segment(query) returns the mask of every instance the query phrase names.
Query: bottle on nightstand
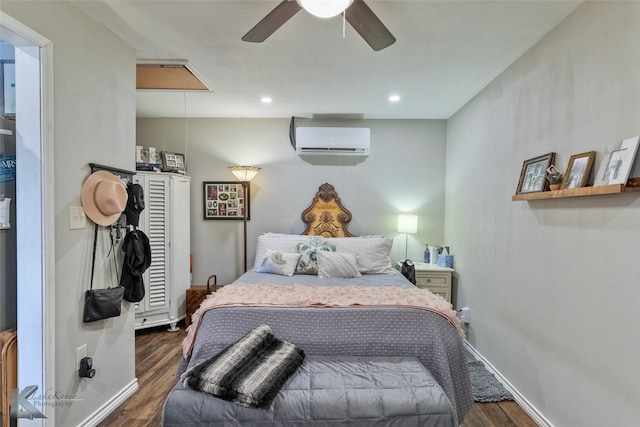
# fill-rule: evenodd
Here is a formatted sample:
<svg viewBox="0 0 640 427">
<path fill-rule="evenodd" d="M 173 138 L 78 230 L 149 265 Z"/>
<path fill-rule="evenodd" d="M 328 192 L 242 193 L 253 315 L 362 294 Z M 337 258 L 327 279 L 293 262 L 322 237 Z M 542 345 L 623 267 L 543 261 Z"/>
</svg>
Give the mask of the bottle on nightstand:
<svg viewBox="0 0 640 427">
<path fill-rule="evenodd" d="M 426 244 L 426 248 L 424 252 L 424 263 L 430 263 L 430 255 L 429 246 L 427 242 Z"/>
</svg>

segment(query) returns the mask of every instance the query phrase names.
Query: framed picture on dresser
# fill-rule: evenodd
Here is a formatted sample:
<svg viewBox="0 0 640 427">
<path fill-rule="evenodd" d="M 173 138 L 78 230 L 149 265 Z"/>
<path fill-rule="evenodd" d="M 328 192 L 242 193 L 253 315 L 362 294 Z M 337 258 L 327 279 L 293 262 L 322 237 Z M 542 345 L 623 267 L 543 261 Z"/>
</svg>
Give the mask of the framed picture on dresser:
<svg viewBox="0 0 640 427">
<path fill-rule="evenodd" d="M 249 200 L 249 186 L 245 187 L 241 181 L 205 181 L 203 184 L 203 220 L 244 220 L 244 210 L 246 209 L 247 215 L 247 219 L 250 219 Z"/>
<path fill-rule="evenodd" d="M 162 164 L 162 170 L 165 172 L 171 172 L 184 173 L 186 170 L 186 166 L 184 154 L 179 153 L 175 153 L 164 151 L 163 150 L 161 154 Z"/>
</svg>

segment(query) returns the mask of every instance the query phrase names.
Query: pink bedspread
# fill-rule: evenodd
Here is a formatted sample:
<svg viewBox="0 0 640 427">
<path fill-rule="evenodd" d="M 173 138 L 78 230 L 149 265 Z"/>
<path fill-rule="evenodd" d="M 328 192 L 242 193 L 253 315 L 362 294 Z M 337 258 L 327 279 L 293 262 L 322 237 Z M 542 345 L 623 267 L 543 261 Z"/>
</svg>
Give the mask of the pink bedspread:
<svg viewBox="0 0 640 427">
<path fill-rule="evenodd" d="M 307 307 L 370 307 L 374 306 L 418 308 L 434 312 L 444 317 L 457 328 L 458 334 L 464 340 L 464 332 L 457 317 L 449 302 L 425 289 L 392 287 L 330 286 L 284 285 L 268 284 L 234 284 L 223 287 L 207 297 L 200 307 L 192 316 L 192 324 L 187 328 L 188 333 L 183 343 L 183 352 L 185 359 L 190 354 L 197 331 L 200 325 L 203 314 L 210 309 L 225 307 L 267 306 L 296 308 Z"/>
</svg>

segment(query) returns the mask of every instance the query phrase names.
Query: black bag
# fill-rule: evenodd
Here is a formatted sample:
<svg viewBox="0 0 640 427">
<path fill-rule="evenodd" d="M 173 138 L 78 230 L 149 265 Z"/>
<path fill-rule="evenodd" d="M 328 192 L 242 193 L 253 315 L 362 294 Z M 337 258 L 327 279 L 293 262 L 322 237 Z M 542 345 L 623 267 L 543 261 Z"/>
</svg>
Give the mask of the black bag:
<svg viewBox="0 0 640 427">
<path fill-rule="evenodd" d="M 85 303 L 83 315 L 83 322 L 91 322 L 108 318 L 120 316 L 121 312 L 121 305 L 124 293 L 124 288 L 120 286 L 104 289 L 87 290 L 85 294 Z"/>
<path fill-rule="evenodd" d="M 94 290 L 92 287 L 93 281 L 95 262 L 95 257 L 97 241 L 98 226 L 96 223 L 94 233 L 94 238 L 91 275 L 90 290 L 85 291 L 85 302 L 83 314 L 83 322 L 91 322 L 108 318 L 120 316 L 121 312 L 121 305 L 124 293 L 124 288 L 120 286 L 112 288 Z"/>
<path fill-rule="evenodd" d="M 412 284 L 416 285 L 415 272 L 415 267 L 412 261 L 408 259 L 406 259 L 403 263 L 401 268 L 401 272 L 403 276 L 407 278 Z"/>
</svg>

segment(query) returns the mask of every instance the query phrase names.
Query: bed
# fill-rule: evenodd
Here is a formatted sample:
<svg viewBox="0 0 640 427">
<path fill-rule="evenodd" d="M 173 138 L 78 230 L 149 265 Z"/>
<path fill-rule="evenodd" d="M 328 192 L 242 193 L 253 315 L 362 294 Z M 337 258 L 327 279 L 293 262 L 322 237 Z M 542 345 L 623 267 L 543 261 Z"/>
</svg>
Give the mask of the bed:
<svg viewBox="0 0 640 427">
<path fill-rule="evenodd" d="M 403 370 L 414 361 L 425 368 L 427 378 L 433 378 L 450 410 L 445 422 L 439 413 L 432 418 L 420 418 L 419 422 L 393 419 L 394 410 L 382 415 L 375 423 L 369 420 L 363 425 L 459 425 L 471 407 L 473 400 L 462 339 L 464 334 L 449 303 L 425 290 L 417 289 L 392 267 L 389 255 L 392 241 L 384 236 L 352 236 L 348 230 L 351 214 L 342 204 L 333 186 L 325 182 L 318 190 L 310 206 L 301 215 L 306 228 L 302 235 L 265 233 L 258 237 L 255 266 L 239 278 L 206 299 L 194 315 L 183 346 L 184 358 L 179 369 L 179 376 L 232 345 L 254 328 L 267 324 L 278 337 L 301 348 L 307 356 L 305 367 L 331 357 L 342 368 L 354 357 L 361 361 L 398 360 L 388 365 Z M 283 398 L 279 396 L 266 408 L 239 408 L 233 404 L 195 390 L 189 390 L 179 380 L 166 400 L 163 412 L 163 425 L 295 425 L 326 424 L 326 420 L 309 420 L 299 423 L 277 421 Z M 296 372 L 283 387 L 288 390 L 301 374 Z M 250 418 L 253 422 L 238 422 L 238 410 Z M 362 420 L 340 420 L 345 425 L 358 425 Z"/>
</svg>

